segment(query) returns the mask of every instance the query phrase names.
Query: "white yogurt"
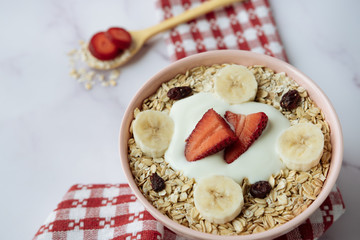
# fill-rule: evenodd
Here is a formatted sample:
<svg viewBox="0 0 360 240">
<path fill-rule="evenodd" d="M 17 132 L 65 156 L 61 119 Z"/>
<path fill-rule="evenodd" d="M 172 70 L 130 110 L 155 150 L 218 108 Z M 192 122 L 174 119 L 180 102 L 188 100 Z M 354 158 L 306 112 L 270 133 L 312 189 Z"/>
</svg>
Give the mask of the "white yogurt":
<svg viewBox="0 0 360 240">
<path fill-rule="evenodd" d="M 269 105 L 256 102 L 251 102 L 240 104 L 230 105 L 212 93 L 199 93 L 176 102 L 172 107 L 170 113 L 170 117 L 175 121 L 174 133 L 170 144 L 165 154 L 165 159 L 174 170 L 182 170 L 184 175 L 193 178 L 198 179 L 202 177 L 213 175 L 222 175 L 230 177 L 240 183 L 244 177 L 247 177 L 251 183 L 262 180 L 267 180 L 271 175 L 280 171 L 284 166 L 275 150 L 275 144 L 280 132 L 289 127 L 291 123 L 277 110 Z M 267 126 L 261 135 L 250 147 L 250 148 L 231 164 L 226 163 L 223 157 L 223 151 L 194 162 L 187 161 L 184 154 L 185 146 L 185 140 L 190 134 L 204 114 L 204 113 L 212 108 L 223 117 L 227 110 L 231 111 L 235 113 L 247 114 L 259 112 L 264 112 L 268 117 L 268 121 Z"/>
</svg>

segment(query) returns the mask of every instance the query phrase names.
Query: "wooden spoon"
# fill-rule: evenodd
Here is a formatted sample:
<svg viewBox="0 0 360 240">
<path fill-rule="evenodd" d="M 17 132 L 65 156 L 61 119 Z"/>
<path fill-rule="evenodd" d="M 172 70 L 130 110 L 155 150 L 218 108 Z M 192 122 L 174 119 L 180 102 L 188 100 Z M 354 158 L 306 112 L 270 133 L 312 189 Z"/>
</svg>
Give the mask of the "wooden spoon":
<svg viewBox="0 0 360 240">
<path fill-rule="evenodd" d="M 136 31 L 130 31 L 132 38 L 132 43 L 129 49 L 124 51 L 121 55 L 112 60 L 106 61 L 99 60 L 92 56 L 90 52 L 88 51 L 87 46 L 83 48 L 84 52 L 84 60 L 89 66 L 93 68 L 102 70 L 113 69 L 125 64 L 127 62 L 140 50 L 147 40 L 148 40 L 153 36 L 159 33 L 170 29 L 180 24 L 191 20 L 195 18 L 205 14 L 219 7 L 225 6 L 229 4 L 244 0 L 211 0 L 201 4 L 200 6 L 190 9 L 186 11 L 181 14 L 168 19 L 158 24 L 148 28 L 142 30 Z"/>
</svg>

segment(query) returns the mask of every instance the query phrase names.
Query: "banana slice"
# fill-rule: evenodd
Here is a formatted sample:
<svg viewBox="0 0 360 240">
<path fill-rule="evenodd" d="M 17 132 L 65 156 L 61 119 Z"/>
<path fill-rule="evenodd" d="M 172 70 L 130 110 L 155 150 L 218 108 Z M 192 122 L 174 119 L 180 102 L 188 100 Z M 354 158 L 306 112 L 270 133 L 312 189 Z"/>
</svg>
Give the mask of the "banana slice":
<svg viewBox="0 0 360 240">
<path fill-rule="evenodd" d="M 221 69 L 215 76 L 215 92 L 222 98 L 227 102 L 231 104 L 237 104 L 245 102 L 254 100 L 258 89 L 258 84 L 253 73 L 244 66 L 238 65 L 232 64 L 234 65 L 229 65 Z"/>
<path fill-rule="evenodd" d="M 324 136 L 321 130 L 312 123 L 300 123 L 290 127 L 283 132 L 278 139 L 277 144 L 277 150 L 279 154 L 281 159 L 288 168 L 292 170 L 304 171 L 308 171 L 313 167 L 318 164 L 322 156 L 324 145 Z"/>
<path fill-rule="evenodd" d="M 196 186 L 194 193 L 194 201 L 196 209 L 200 212 L 201 216 L 207 220 L 214 223 L 221 224 L 228 222 L 232 220 L 239 215 L 244 204 L 243 194 L 240 185 L 230 178 L 223 176 L 211 176 L 200 179 Z"/>
<path fill-rule="evenodd" d="M 157 111 L 151 110 L 147 110 L 139 113 L 136 117 L 133 124 L 133 133 L 135 141 L 145 155 L 152 157 L 160 157 L 164 154 L 168 147 L 170 143 L 173 134 L 174 128 L 174 123 L 171 117 L 170 117 L 165 113 Z"/>
</svg>

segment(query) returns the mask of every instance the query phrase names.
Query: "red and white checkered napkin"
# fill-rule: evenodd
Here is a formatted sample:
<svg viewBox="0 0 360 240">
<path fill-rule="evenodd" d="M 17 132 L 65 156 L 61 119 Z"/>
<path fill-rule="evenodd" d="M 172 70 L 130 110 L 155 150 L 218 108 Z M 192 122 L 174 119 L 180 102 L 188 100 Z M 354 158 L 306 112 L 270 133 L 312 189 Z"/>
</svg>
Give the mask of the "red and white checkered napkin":
<svg viewBox="0 0 360 240">
<path fill-rule="evenodd" d="M 267 0 L 252 0 L 250 1 L 236 3 L 222 9 L 212 12 L 189 22 L 178 26 L 165 34 L 165 38 L 167 45 L 169 54 L 172 60 L 177 60 L 196 53 L 220 49 L 238 49 L 251 51 L 266 54 L 287 61 L 286 55 L 282 45 L 271 13 L 269 4 Z M 204 0 L 157 0 L 157 5 L 162 20 L 175 16 L 190 8 L 200 5 Z"/>
<path fill-rule="evenodd" d="M 131 240 L 135 239 L 154 240 L 186 240 L 185 238 L 178 236 L 174 233 L 155 220 L 136 198 L 127 184 L 118 184 L 114 185 L 106 184 L 100 184 L 92 185 L 75 185 L 71 187 L 62 200 L 40 228 L 32 240 L 77 240 L 81 239 L 92 240 Z M 321 236 L 345 210 L 340 193 L 336 187 L 335 187 L 326 200 L 316 212 L 303 224 L 296 229 L 278 239 L 300 240 L 301 239 L 315 239 Z"/>
<path fill-rule="evenodd" d="M 35 235 L 34 240 L 61 240 L 84 239 L 89 240 L 96 239 L 100 240 L 115 239 L 144 239 L 148 240 L 157 239 L 175 240 L 184 239 L 163 226 L 150 215 L 132 193 L 131 189 L 125 184 L 116 185 L 74 185 L 66 194 L 63 200 L 51 214 Z M 285 60 L 286 56 L 278 35 L 267 0 L 253 0 L 242 3 L 238 3 L 211 13 L 185 24 L 179 26 L 165 34 L 165 38 L 171 59 L 176 60 L 195 53 L 218 49 L 240 49 L 263 53 Z M 339 191 L 335 186 L 328 198 L 314 214 L 303 224 L 291 232 L 279 238 L 292 240 L 303 239 L 315 239 L 321 236 L 346 210 Z M 200 4 L 201 0 L 157 0 L 158 11 L 163 19 L 176 15 L 191 7 Z"/>
</svg>

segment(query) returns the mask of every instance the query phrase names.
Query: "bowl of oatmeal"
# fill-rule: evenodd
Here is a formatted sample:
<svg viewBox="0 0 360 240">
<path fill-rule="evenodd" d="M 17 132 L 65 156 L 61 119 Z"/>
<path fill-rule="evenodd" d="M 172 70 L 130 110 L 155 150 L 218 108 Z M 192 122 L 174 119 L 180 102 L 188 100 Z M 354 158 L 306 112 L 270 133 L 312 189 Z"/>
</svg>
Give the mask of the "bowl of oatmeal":
<svg viewBox="0 0 360 240">
<path fill-rule="evenodd" d="M 305 221 L 326 199 L 337 179 L 341 167 L 343 152 L 343 144 L 341 128 L 337 115 L 329 100 L 319 87 L 309 78 L 291 65 L 275 58 L 260 54 L 237 50 L 223 50 L 197 54 L 175 62 L 162 70 L 146 82 L 133 98 L 124 114 L 119 137 L 119 150 L 123 170 L 130 186 L 136 196 L 150 213 L 160 222 L 178 234 L 193 239 L 271 239 L 287 233 Z"/>
</svg>

